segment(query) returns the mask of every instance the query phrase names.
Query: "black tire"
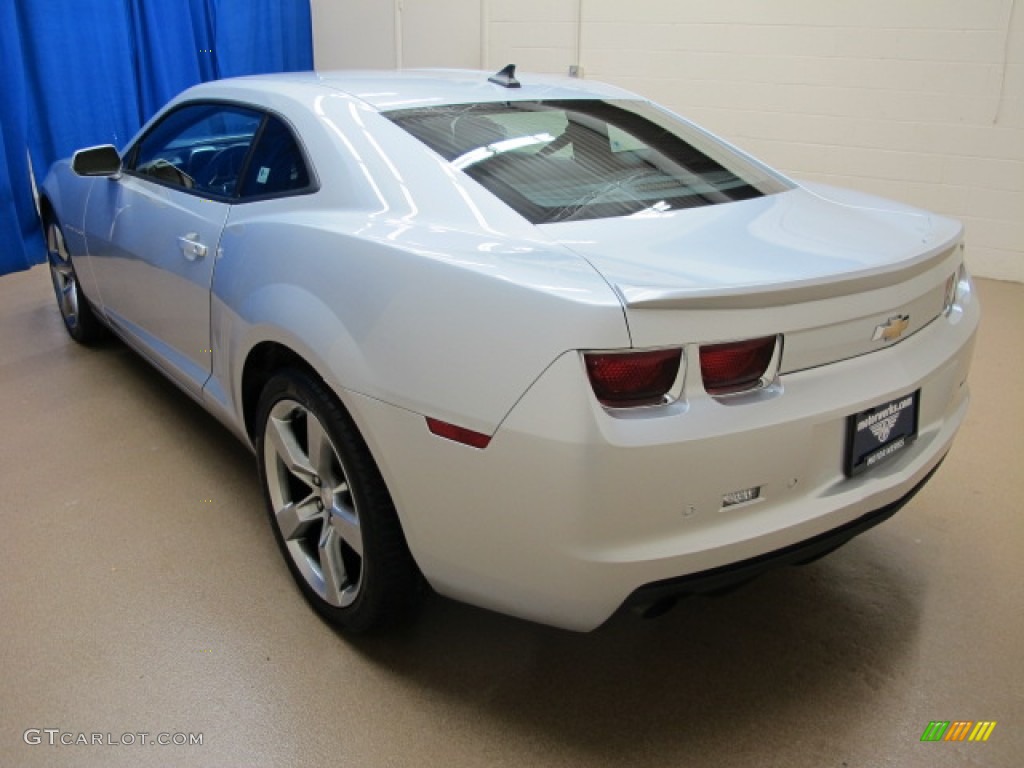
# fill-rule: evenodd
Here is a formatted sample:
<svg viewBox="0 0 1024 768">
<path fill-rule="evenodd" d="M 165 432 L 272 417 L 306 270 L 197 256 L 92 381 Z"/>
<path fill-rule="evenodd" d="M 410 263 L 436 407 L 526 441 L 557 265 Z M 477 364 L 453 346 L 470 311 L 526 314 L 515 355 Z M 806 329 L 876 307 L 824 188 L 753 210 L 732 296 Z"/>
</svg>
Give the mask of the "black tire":
<svg viewBox="0 0 1024 768">
<path fill-rule="evenodd" d="M 395 508 L 378 469 L 356 427 L 336 396 L 319 380 L 299 369 L 285 369 L 274 374 L 262 389 L 256 423 L 256 449 L 266 505 L 277 542 L 296 583 L 311 606 L 328 622 L 352 634 L 382 630 L 407 617 L 416 604 L 422 580 L 407 546 Z"/>
<path fill-rule="evenodd" d="M 59 223 L 55 216 L 49 216 L 45 224 L 45 234 L 48 264 L 57 302 L 66 330 L 74 341 L 87 345 L 100 340 L 106 335 L 106 328 L 98 318 L 82 289 Z"/>
</svg>

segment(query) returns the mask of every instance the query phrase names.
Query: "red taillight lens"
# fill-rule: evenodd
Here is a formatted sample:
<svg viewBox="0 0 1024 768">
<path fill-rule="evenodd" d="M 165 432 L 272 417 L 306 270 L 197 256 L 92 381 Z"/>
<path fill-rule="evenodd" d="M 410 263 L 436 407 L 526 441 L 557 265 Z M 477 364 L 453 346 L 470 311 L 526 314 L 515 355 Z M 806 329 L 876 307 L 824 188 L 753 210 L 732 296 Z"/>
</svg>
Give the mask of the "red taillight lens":
<svg viewBox="0 0 1024 768">
<path fill-rule="evenodd" d="M 740 392 L 757 386 L 766 372 L 774 353 L 777 336 L 759 338 L 727 343 L 701 346 L 700 351 L 700 362 L 704 388 L 710 394 L 724 394 Z"/>
<path fill-rule="evenodd" d="M 671 349 L 625 353 L 586 353 L 584 357 L 587 373 L 596 396 L 604 406 L 621 408 L 661 404 L 676 380 L 681 360 L 681 349 Z"/>
</svg>

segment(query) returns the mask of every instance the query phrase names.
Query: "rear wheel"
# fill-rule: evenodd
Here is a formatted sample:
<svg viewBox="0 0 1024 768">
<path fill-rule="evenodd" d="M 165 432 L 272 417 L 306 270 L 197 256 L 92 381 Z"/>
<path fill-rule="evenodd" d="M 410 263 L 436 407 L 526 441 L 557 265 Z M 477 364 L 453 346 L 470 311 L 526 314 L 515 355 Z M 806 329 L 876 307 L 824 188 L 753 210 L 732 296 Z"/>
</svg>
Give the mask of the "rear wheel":
<svg viewBox="0 0 1024 768">
<path fill-rule="evenodd" d="M 384 628 L 407 614 L 414 605 L 420 578 L 406 544 L 397 515 L 383 479 L 352 421 L 334 395 L 322 383 L 300 370 L 288 370 L 275 374 L 265 386 L 260 399 L 257 423 L 257 453 L 264 493 L 275 536 L 301 592 L 319 614 L 333 624 L 353 633 Z"/>
<path fill-rule="evenodd" d="M 105 330 L 83 293 L 60 226 L 55 218 L 50 218 L 46 224 L 45 231 L 49 269 L 59 309 L 66 328 L 70 336 L 79 343 L 87 344 L 102 338 Z"/>
</svg>

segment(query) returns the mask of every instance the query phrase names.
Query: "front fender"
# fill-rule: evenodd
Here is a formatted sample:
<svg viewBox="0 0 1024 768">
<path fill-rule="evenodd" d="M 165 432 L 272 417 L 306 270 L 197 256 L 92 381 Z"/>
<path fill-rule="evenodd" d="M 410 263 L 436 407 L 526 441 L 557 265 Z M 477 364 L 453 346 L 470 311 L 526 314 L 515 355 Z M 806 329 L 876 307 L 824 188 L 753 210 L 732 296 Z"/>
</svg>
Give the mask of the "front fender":
<svg viewBox="0 0 1024 768">
<path fill-rule="evenodd" d="M 96 183 L 109 181 L 103 178 L 87 178 L 78 176 L 71 168 L 70 158 L 53 163 L 40 188 L 40 197 L 51 208 L 61 227 L 68 250 L 75 264 L 76 273 L 83 291 L 94 304 L 102 305 L 102 293 L 92 269 L 89 246 L 84 225 L 86 211 L 91 190 Z"/>
</svg>

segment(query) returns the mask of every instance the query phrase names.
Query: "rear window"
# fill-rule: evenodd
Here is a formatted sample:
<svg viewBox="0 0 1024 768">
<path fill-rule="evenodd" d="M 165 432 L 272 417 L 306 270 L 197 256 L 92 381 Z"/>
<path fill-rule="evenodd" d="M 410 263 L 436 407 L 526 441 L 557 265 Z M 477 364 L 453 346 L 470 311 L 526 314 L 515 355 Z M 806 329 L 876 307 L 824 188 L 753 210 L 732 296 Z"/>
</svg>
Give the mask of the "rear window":
<svg viewBox="0 0 1024 768">
<path fill-rule="evenodd" d="M 624 216 L 704 206 L 759 197 L 790 189 L 786 182 L 698 130 L 641 101 L 573 100 L 569 101 L 518 101 L 418 108 L 388 112 L 383 115 L 404 129 L 535 224 Z"/>
</svg>

